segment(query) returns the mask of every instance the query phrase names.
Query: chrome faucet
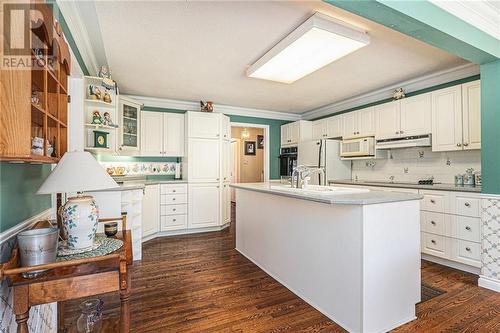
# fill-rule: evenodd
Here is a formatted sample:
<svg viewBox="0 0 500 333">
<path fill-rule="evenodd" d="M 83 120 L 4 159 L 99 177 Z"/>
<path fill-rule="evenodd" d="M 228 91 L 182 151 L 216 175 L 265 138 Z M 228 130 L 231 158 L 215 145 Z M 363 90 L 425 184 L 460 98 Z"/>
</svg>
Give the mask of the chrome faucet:
<svg viewBox="0 0 500 333">
<path fill-rule="evenodd" d="M 305 187 L 303 186 L 307 186 L 308 182 L 313 174 L 324 174 L 324 169 L 322 168 L 311 168 L 301 165 L 299 165 L 293 169 L 291 186 L 294 188 L 299 188 L 301 189 Z"/>
</svg>

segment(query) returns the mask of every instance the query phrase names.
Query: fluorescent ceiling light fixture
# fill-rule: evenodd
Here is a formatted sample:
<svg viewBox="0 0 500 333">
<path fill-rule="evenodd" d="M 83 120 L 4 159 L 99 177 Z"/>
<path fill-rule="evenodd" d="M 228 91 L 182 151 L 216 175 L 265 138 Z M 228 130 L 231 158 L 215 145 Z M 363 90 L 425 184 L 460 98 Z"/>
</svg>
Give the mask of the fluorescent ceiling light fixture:
<svg viewBox="0 0 500 333">
<path fill-rule="evenodd" d="M 303 77 L 360 48 L 369 44 L 370 39 L 366 32 L 349 24 L 317 12 L 308 19 L 271 49 L 252 65 L 248 68 L 247 73 L 249 77 L 281 82 L 289 84 Z"/>
</svg>

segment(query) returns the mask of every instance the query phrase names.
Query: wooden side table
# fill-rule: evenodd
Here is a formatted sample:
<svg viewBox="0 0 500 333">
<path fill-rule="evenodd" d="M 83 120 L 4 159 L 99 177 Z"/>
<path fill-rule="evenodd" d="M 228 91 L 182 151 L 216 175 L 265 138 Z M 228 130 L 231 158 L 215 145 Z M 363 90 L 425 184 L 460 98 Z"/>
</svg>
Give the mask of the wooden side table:
<svg viewBox="0 0 500 333">
<path fill-rule="evenodd" d="M 130 332 L 130 316 L 129 301 L 131 289 L 131 277 L 128 266 L 132 265 L 133 259 L 132 254 L 131 231 L 126 229 L 126 214 L 120 218 L 99 219 L 99 222 L 122 221 L 122 231 L 117 233 L 116 238 L 123 240 L 124 244 L 120 249 L 107 255 L 83 259 L 65 261 L 48 264 L 26 267 L 19 267 L 19 255 L 17 247 L 13 250 L 13 254 L 9 262 L 0 266 L 0 278 L 7 278 L 13 288 L 14 302 L 14 311 L 18 325 L 17 333 L 29 333 L 27 323 L 31 306 L 92 296 L 112 292 L 119 291 L 121 307 L 120 314 L 120 333 Z M 51 269 L 50 271 L 40 276 L 28 279 L 23 277 L 22 273 L 41 269 Z"/>
</svg>

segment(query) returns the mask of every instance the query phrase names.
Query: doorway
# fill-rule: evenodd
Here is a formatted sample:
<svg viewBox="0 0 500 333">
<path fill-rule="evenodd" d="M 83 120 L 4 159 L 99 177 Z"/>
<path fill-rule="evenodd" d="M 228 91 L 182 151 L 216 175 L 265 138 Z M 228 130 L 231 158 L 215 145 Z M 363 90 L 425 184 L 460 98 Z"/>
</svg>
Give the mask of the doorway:
<svg viewBox="0 0 500 333">
<path fill-rule="evenodd" d="M 236 124 L 232 123 L 231 130 L 231 183 L 250 183 L 263 182 L 268 180 L 268 148 L 267 137 L 268 125 Z M 232 190 L 231 197 L 231 201 L 235 202 L 234 190 Z"/>
</svg>

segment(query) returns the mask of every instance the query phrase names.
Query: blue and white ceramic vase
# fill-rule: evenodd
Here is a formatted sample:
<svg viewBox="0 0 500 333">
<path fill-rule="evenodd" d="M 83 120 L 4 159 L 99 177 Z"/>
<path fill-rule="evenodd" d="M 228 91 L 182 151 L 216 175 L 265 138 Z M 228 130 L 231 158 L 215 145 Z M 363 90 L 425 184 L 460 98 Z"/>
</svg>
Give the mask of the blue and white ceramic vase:
<svg viewBox="0 0 500 333">
<path fill-rule="evenodd" d="M 88 248 L 90 250 L 93 245 L 98 224 L 98 208 L 92 196 L 77 196 L 75 197 L 70 197 L 66 203 L 62 208 L 62 218 L 67 237 L 67 245 L 69 249 L 80 250 Z"/>
</svg>

